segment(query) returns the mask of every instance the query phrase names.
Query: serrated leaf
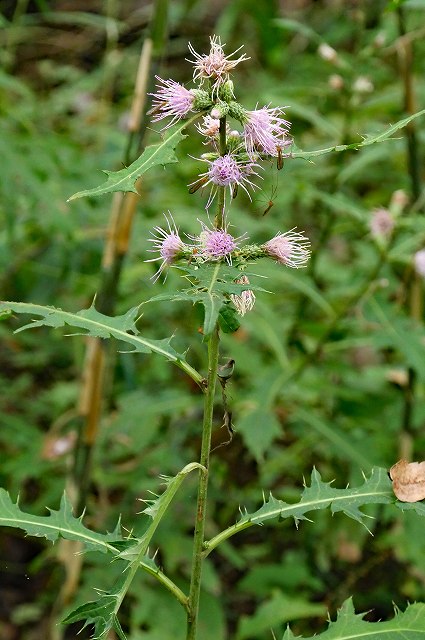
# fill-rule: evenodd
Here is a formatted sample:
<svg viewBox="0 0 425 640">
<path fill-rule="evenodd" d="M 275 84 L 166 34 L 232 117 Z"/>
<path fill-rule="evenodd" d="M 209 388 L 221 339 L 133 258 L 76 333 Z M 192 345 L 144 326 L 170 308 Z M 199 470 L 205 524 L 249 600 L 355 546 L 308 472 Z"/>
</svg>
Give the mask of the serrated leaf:
<svg viewBox="0 0 425 640">
<path fill-rule="evenodd" d="M 394 133 L 407 126 L 412 121 L 425 114 L 425 109 L 424 109 L 412 115 L 397 122 L 378 134 L 364 136 L 362 141 L 344 145 L 338 145 L 313 151 L 307 152 L 296 149 L 291 155 L 291 157 L 307 159 L 327 154 L 333 152 L 339 152 L 349 150 L 357 150 L 370 145 L 388 140 Z"/>
<path fill-rule="evenodd" d="M 297 524 L 299 520 L 307 520 L 306 514 L 312 511 L 330 508 L 332 513 L 342 512 L 365 526 L 366 515 L 359 509 L 365 504 L 385 504 L 394 502 L 394 498 L 386 469 L 375 467 L 372 471 L 370 477 L 365 479 L 364 484 L 357 488 L 336 489 L 331 486 L 331 482 L 323 483 L 318 471 L 313 469 L 310 486 L 305 486 L 299 502 L 291 504 L 275 498 L 272 494 L 257 511 L 251 513 L 245 512 L 236 524 L 223 531 L 206 543 L 206 555 L 224 540 L 253 525 L 261 525 L 272 519 L 284 519 L 292 516 Z"/>
<path fill-rule="evenodd" d="M 245 290 L 265 291 L 265 289 L 251 284 L 243 284 L 234 282 L 241 276 L 241 272 L 238 268 L 228 264 L 216 262 L 218 263 L 206 263 L 196 266 L 178 266 L 177 269 L 183 272 L 185 276 L 191 283 L 192 287 L 175 294 L 161 294 L 151 298 L 146 302 L 163 301 L 189 301 L 193 304 L 200 303 L 204 306 L 204 315 L 203 332 L 204 336 L 209 336 L 214 329 L 219 318 L 219 314 L 229 300 L 230 295 L 240 295 Z"/>
<path fill-rule="evenodd" d="M 113 533 L 102 534 L 92 531 L 84 526 L 81 519 L 73 516 L 72 506 L 65 494 L 62 497 L 59 510 L 50 510 L 50 514 L 46 516 L 36 516 L 22 512 L 17 501 L 15 504 L 11 499 L 7 491 L 0 489 L 0 526 L 6 526 L 23 529 L 29 536 L 44 537 L 53 542 L 61 537 L 70 540 L 75 540 L 82 543 L 89 549 L 103 552 L 114 551 L 111 541 L 120 539 L 119 524 Z"/>
<path fill-rule="evenodd" d="M 41 326 L 48 326 L 56 328 L 67 325 L 83 329 L 83 334 L 104 339 L 112 337 L 118 340 L 132 345 L 134 352 L 145 353 L 155 353 L 164 357 L 182 369 L 195 381 L 202 387 L 203 377 L 185 361 L 184 355 L 176 352 L 170 345 L 171 338 L 160 340 L 146 339 L 139 334 L 135 324 L 139 311 L 138 307 L 130 309 L 126 314 L 113 317 L 107 316 L 97 311 L 94 306 L 76 313 L 65 312 L 54 307 L 14 302 L 0 302 L 0 310 L 10 310 L 16 313 L 29 314 L 42 317 L 42 319 L 34 321 L 22 327 L 18 331 Z"/>
<path fill-rule="evenodd" d="M 314 635 L 314 640 L 353 640 L 359 638 L 363 640 L 420 640 L 425 638 L 425 603 L 416 603 L 408 606 L 404 612 L 397 612 L 392 620 L 381 622 L 368 622 L 363 620 L 365 613 L 356 615 L 351 598 L 344 603 L 339 611 L 335 622 L 330 622 L 327 630 L 320 634 Z M 294 636 L 288 627 L 281 640 L 293 640 L 302 636 Z M 313 640 L 313 636 L 303 638 L 303 640 Z"/>
<path fill-rule="evenodd" d="M 113 171 L 103 170 L 108 177 L 107 181 L 95 188 L 81 191 L 74 194 L 68 199 L 68 202 L 82 197 L 103 195 L 104 194 L 114 192 L 130 192 L 139 193 L 135 187 L 135 182 L 148 170 L 155 166 L 178 162 L 178 159 L 174 151 L 178 144 L 187 137 L 182 132 L 185 128 L 199 117 L 199 114 L 175 128 L 169 130 L 161 143 L 155 145 L 151 145 L 146 148 L 140 157 L 127 167 L 117 171 Z"/>
<path fill-rule="evenodd" d="M 85 624 L 83 628 L 89 624 L 95 624 L 95 640 L 106 640 L 107 633 L 114 628 L 116 632 L 119 625 L 117 617 L 118 610 L 129 588 L 140 563 L 144 560 L 151 540 L 161 520 L 177 491 L 188 474 L 195 470 L 205 471 L 204 467 L 198 463 L 193 462 L 185 466 L 176 476 L 164 478 L 166 489 L 157 499 L 150 501 L 144 512 L 151 517 L 152 521 L 142 536 L 138 538 L 135 544 L 119 552 L 118 557 L 128 562 L 126 570 L 118 579 L 112 589 L 107 593 L 103 593 L 97 601 L 87 603 L 79 607 L 68 615 L 63 622 L 68 623 L 84 620 Z M 181 593 L 180 602 L 186 602 L 186 597 Z M 155 569 L 155 574 L 159 571 Z M 121 637 L 125 640 L 125 636 Z"/>
</svg>

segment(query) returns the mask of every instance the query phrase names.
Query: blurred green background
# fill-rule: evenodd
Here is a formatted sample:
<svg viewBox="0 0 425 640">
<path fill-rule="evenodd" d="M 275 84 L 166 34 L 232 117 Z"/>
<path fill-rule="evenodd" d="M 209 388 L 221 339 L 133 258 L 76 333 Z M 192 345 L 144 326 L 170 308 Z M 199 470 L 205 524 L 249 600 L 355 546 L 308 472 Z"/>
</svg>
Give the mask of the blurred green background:
<svg viewBox="0 0 425 640">
<path fill-rule="evenodd" d="M 298 227 L 311 238 L 313 255 L 309 269 L 294 271 L 265 261 L 253 267 L 265 289 L 235 334 L 222 336 L 222 356 L 236 359 L 236 371 L 228 388 L 236 433 L 232 443 L 213 452 L 208 536 L 235 522 L 240 504 L 252 511 L 262 503 L 262 489 L 286 500 L 296 500 L 314 465 L 337 486 L 356 485 L 374 465 L 389 467 L 403 455 L 421 461 L 425 452 L 423 283 L 413 269 L 413 255 L 425 245 L 422 118 L 394 139 L 361 150 L 323 156 L 313 162 L 286 159 L 282 172 L 268 164 L 251 202 L 243 192 L 232 202 L 230 215 L 236 236 L 247 232 L 252 242 L 263 242 L 278 232 Z M 65 201 L 73 193 L 102 182 L 101 169 L 117 170 L 137 155 L 138 135 L 129 139 L 128 123 L 139 58 L 155 5 L 144 0 L 3 1 L 0 38 L 0 286 L 2 299 L 53 305 L 73 312 L 90 305 L 99 288 L 101 264 L 112 198 Z M 424 106 L 425 1 L 272 0 L 170 1 L 165 44 L 153 71 L 191 86 L 188 40 L 199 53 L 208 51 L 210 34 L 220 35 L 228 53 L 242 45 L 250 60 L 238 66 L 234 75 L 236 98 L 248 108 L 283 105 L 298 149 L 310 150 L 352 142 L 379 131 Z M 314 634 L 324 629 L 327 609 L 332 614 L 352 593 L 357 611 L 371 610 L 368 620 L 391 618 L 393 606 L 425 598 L 425 547 L 422 524 L 411 513 L 397 514 L 382 507 L 371 511 L 373 538 L 363 527 L 339 514 L 319 513 L 296 529 L 291 522 L 248 530 L 208 557 L 202 605 L 202 640 L 263 640 L 281 637 L 289 619 L 295 634 Z M 202 397 L 182 372 L 157 357 L 120 353 L 109 345 L 106 384 L 87 504 L 86 523 L 99 531 L 112 530 L 120 513 L 125 528 L 141 527 L 140 499 L 160 490 L 159 474 L 173 475 L 199 454 Z M 0 323 L 0 482 L 31 513 L 46 514 L 46 505 L 56 509 L 72 465 L 85 339 L 45 328 L 14 334 L 23 319 L 10 318 Z M 152 283 L 155 266 L 146 262 L 149 232 L 169 209 L 184 234 L 196 233 L 205 214 L 206 193 L 189 194 L 187 186 L 200 172 L 201 141 L 194 129 L 177 151 L 181 163 L 151 170 L 145 176 L 119 286 L 116 313 L 121 313 L 154 295 L 180 287 L 179 275 L 171 270 L 165 283 Z M 3 528 L 0 538 L 0 635 L 3 640 L 53 639 L 54 602 L 65 574 L 54 547 Z M 184 614 L 156 582 L 140 574 L 124 607 L 123 623 L 131 640 L 169 640 L 183 636 Z M 198 370 L 205 371 L 206 357 L 199 310 L 182 303 L 156 303 L 144 306 L 140 329 L 147 336 L 160 339 L 174 334 L 175 345 Z M 196 480 L 190 479 L 156 536 L 159 563 L 183 589 L 188 585 Z M 88 553 L 74 605 L 95 598 L 93 587 L 109 588 L 117 568 Z M 370 226 L 376 209 L 389 207 L 397 220 L 391 240 L 375 238 Z M 157 143 L 159 126 L 148 127 L 143 143 Z M 79 625 L 62 630 L 65 638 L 75 638 Z M 217 403 L 216 436 L 219 441 L 222 410 Z M 399 189 L 406 195 L 406 206 L 398 205 Z"/>
</svg>

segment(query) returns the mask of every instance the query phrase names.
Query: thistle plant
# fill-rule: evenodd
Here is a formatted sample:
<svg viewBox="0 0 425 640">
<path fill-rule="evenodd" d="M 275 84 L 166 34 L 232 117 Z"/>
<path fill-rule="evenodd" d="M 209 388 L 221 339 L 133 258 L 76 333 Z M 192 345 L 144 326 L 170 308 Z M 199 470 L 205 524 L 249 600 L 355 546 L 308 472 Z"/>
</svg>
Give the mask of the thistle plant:
<svg viewBox="0 0 425 640">
<path fill-rule="evenodd" d="M 199 460 L 190 462 L 173 478 L 162 478 L 166 488 L 143 509 L 149 521 L 142 534 L 124 533 L 120 526 L 107 535 L 94 532 L 84 525 L 83 517 L 75 518 L 69 501 L 65 496 L 59 509 L 44 517 L 25 515 L 4 490 L 0 490 L 0 524 L 22 528 L 32 535 L 45 536 L 51 540 L 61 537 L 76 540 L 87 547 L 110 554 L 121 565 L 121 572 L 114 585 L 105 585 L 97 600 L 83 604 L 67 615 L 65 623 L 82 621 L 84 626 L 92 625 L 94 639 L 106 640 L 113 631 L 120 640 L 128 639 L 120 619 L 120 608 L 137 572 L 143 571 L 154 577 L 181 605 L 186 615 L 186 640 L 200 640 L 199 617 L 203 567 L 206 558 L 222 543 L 250 527 L 291 517 L 297 525 L 312 511 L 323 509 L 342 513 L 365 526 L 364 505 L 393 505 L 397 509 L 408 509 L 404 503 L 396 501 L 385 469 L 375 468 L 359 487 L 338 489 L 323 481 L 317 469 L 312 471 L 310 484 L 306 483 L 298 501 L 290 504 L 269 495 L 258 510 L 251 513 L 240 507 L 240 517 L 209 539 L 206 535 L 206 526 L 212 448 L 211 439 L 214 426 L 214 407 L 220 403 L 229 437 L 224 444 L 230 446 L 237 423 L 229 405 L 227 386 L 238 366 L 231 354 L 220 354 L 221 332 L 236 332 L 240 318 L 255 311 L 256 297 L 266 295 L 262 288 L 256 285 L 252 265 L 263 259 L 276 263 L 276 269 L 297 269 L 307 266 L 310 255 L 310 242 L 303 230 L 278 228 L 273 237 L 262 243 L 251 242 L 240 220 L 232 215 L 232 203 L 242 189 L 250 198 L 253 191 L 260 188 L 262 177 L 272 161 L 280 171 L 286 159 L 313 158 L 322 154 L 360 148 L 386 139 L 424 112 L 411 115 L 377 136 L 366 137 L 360 142 L 308 152 L 298 150 L 290 135 L 291 125 L 286 118 L 285 107 L 258 104 L 250 111 L 238 102 L 232 74 L 249 59 L 238 49 L 227 56 L 219 36 L 212 36 L 208 53 L 199 53 L 189 44 L 194 88 L 158 76 L 150 113 L 153 123 L 160 123 L 163 134 L 162 142 L 146 148 L 143 154 L 129 166 L 116 172 L 107 171 L 108 181 L 98 187 L 74 194 L 70 199 L 119 191 L 137 192 L 137 182 L 145 172 L 155 166 L 176 162 L 175 149 L 193 123 L 194 136 L 201 136 L 202 149 L 199 172 L 188 185 L 189 191 L 205 197 L 205 206 L 200 208 L 198 233 L 186 235 L 175 223 L 172 209 L 164 213 L 164 222 L 146 235 L 146 261 L 157 264 L 152 279 L 158 288 L 171 268 L 182 274 L 183 289 L 175 293 L 161 293 L 144 302 L 176 300 L 202 304 L 204 312 L 202 333 L 206 354 L 204 372 L 197 371 L 187 360 L 187 353 L 178 353 L 171 344 L 171 339 L 154 340 L 140 334 L 137 326 L 139 306 L 113 318 L 98 312 L 94 304 L 88 309 L 75 313 L 38 305 L 15 302 L 0 303 L 3 312 L 28 313 L 39 318 L 28 326 L 73 326 L 91 336 L 114 339 L 130 345 L 135 352 L 158 354 L 177 366 L 197 384 L 204 401 Z M 182 588 L 154 562 L 154 534 L 185 478 L 193 472 L 198 476 L 192 555 L 189 584 Z M 377 637 L 381 633 L 391 640 L 407 637 L 416 638 L 425 627 L 425 604 L 413 604 L 389 622 L 369 623 L 356 614 L 350 599 L 342 605 L 337 621 L 326 638 Z M 375 216 L 370 228 L 372 235 L 392 234 L 391 218 L 381 212 Z M 416 268 L 423 276 L 421 256 L 416 259 Z M 416 513 L 425 515 L 424 505 L 415 505 Z M 288 628 L 281 640 L 289 640 L 294 637 Z"/>
</svg>

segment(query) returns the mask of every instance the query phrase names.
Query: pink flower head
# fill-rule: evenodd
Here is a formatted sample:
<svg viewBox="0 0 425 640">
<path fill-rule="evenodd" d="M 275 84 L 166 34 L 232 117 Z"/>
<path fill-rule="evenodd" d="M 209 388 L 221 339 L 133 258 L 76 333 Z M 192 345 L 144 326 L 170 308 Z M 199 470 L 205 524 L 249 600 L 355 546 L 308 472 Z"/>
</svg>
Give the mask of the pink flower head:
<svg viewBox="0 0 425 640">
<path fill-rule="evenodd" d="M 145 261 L 150 262 L 161 260 L 161 264 L 159 268 L 152 278 L 155 283 L 166 267 L 173 263 L 178 258 L 180 253 L 187 247 L 179 236 L 177 227 L 169 211 L 168 216 L 164 214 L 167 224 L 167 230 L 158 226 L 153 229 L 156 233 L 152 233 L 153 237 L 148 240 L 154 244 L 153 248 L 148 250 L 151 252 L 159 252 L 159 256 Z"/>
<path fill-rule="evenodd" d="M 279 156 L 284 148 L 291 144 L 292 140 L 287 137 L 290 127 L 290 122 L 284 119 L 282 109 L 278 107 L 274 108 L 264 107 L 263 108 L 246 112 L 246 120 L 244 126 L 244 131 L 245 143 L 248 154 L 252 157 L 257 152 L 275 157 Z"/>
<path fill-rule="evenodd" d="M 414 263 L 415 269 L 417 274 L 422 277 L 425 278 L 425 249 L 424 249 L 417 251 L 414 256 Z"/>
<path fill-rule="evenodd" d="M 252 290 L 247 289 L 243 291 L 239 294 L 231 294 L 230 297 L 239 315 L 244 316 L 246 312 L 251 311 L 253 308 L 255 303 L 256 297 Z M 234 281 L 238 284 L 250 284 L 248 277 L 245 275 L 241 275 L 241 277 Z"/>
<path fill-rule="evenodd" d="M 167 126 L 163 128 L 168 128 L 177 121 L 187 115 L 192 110 L 195 98 L 193 92 L 187 89 L 182 85 L 171 79 L 164 80 L 158 76 L 155 77 L 163 86 L 157 85 L 157 93 L 152 93 L 153 99 L 153 106 L 152 110 L 153 116 L 152 120 L 155 122 L 167 117 L 173 118 Z"/>
<path fill-rule="evenodd" d="M 189 236 L 197 242 L 197 255 L 202 259 L 206 261 L 216 261 L 224 258 L 230 265 L 231 261 L 231 253 L 238 248 L 239 241 L 247 239 L 245 234 L 235 239 L 226 229 L 210 229 L 206 224 L 199 220 L 202 226 L 202 230 L 198 237 Z"/>
<path fill-rule="evenodd" d="M 390 237 L 393 230 L 395 224 L 395 220 L 391 214 L 387 209 L 383 208 L 379 208 L 374 211 L 371 219 L 369 222 L 369 226 L 372 236 L 377 239 L 381 238 L 386 239 Z"/>
<path fill-rule="evenodd" d="M 262 247 L 266 253 L 280 263 L 293 268 L 298 268 L 305 267 L 310 255 L 310 242 L 302 233 L 296 232 L 293 229 L 285 233 L 280 233 L 263 245 Z"/>
<path fill-rule="evenodd" d="M 215 35 L 209 38 L 211 47 L 209 54 L 198 54 L 189 42 L 188 47 L 195 60 L 187 60 L 194 65 L 193 80 L 198 80 L 202 83 L 205 78 L 212 82 L 212 90 L 213 94 L 217 92 L 220 86 L 224 84 L 229 78 L 229 72 L 236 67 L 239 62 L 249 59 L 243 54 L 234 60 L 230 59 L 243 47 L 240 47 L 232 53 L 227 56 L 225 56 L 221 40 L 219 36 Z"/>
<path fill-rule="evenodd" d="M 196 128 L 200 134 L 208 138 L 214 138 L 218 136 L 219 132 L 220 124 L 220 120 L 211 116 L 212 115 L 207 115 L 203 117 L 203 123 L 195 125 Z"/>
<path fill-rule="evenodd" d="M 224 187 L 228 186 L 233 197 L 235 188 L 240 185 L 251 199 L 246 184 L 255 189 L 256 185 L 250 180 L 248 176 L 258 176 L 254 169 L 260 165 L 247 161 L 241 161 L 231 154 L 227 154 L 214 159 L 216 160 L 201 159 L 209 164 L 207 172 L 201 173 L 199 177 L 202 181 L 203 187 L 209 184 L 213 185 L 211 193 L 206 206 L 209 207 L 214 199 L 218 187 Z M 192 184 L 199 184 L 199 180 Z"/>
</svg>

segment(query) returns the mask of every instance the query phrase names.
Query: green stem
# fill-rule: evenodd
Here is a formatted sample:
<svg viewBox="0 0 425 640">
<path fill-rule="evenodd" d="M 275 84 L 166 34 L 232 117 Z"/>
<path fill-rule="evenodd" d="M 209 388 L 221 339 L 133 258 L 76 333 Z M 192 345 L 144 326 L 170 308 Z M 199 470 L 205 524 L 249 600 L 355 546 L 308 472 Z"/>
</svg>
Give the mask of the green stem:
<svg viewBox="0 0 425 640">
<path fill-rule="evenodd" d="M 211 448 L 211 439 L 215 393 L 217 381 L 217 377 L 219 353 L 219 328 L 217 323 L 208 340 L 208 373 L 205 398 L 200 463 L 207 471 L 199 473 L 199 481 L 196 517 L 194 535 L 191 580 L 189 593 L 187 623 L 187 640 L 196 640 L 203 559 L 205 522 L 206 518 L 208 482 L 209 472 L 209 463 Z M 223 229 L 225 205 L 225 187 L 219 187 L 217 209 L 214 224 L 216 229 Z M 222 117 L 220 121 L 220 154 L 225 155 L 227 149 L 226 130 L 226 118 Z"/>
<path fill-rule="evenodd" d="M 205 522 L 206 516 L 209 463 L 215 391 L 216 387 L 219 351 L 219 338 L 218 327 L 216 327 L 209 339 L 208 346 L 208 369 L 207 388 L 205 400 L 200 464 L 205 468 L 207 472 L 201 472 L 199 478 L 196 518 L 194 536 L 192 571 L 189 595 L 187 625 L 187 640 L 195 640 L 196 636 L 199 605 L 203 556 Z"/>
</svg>

